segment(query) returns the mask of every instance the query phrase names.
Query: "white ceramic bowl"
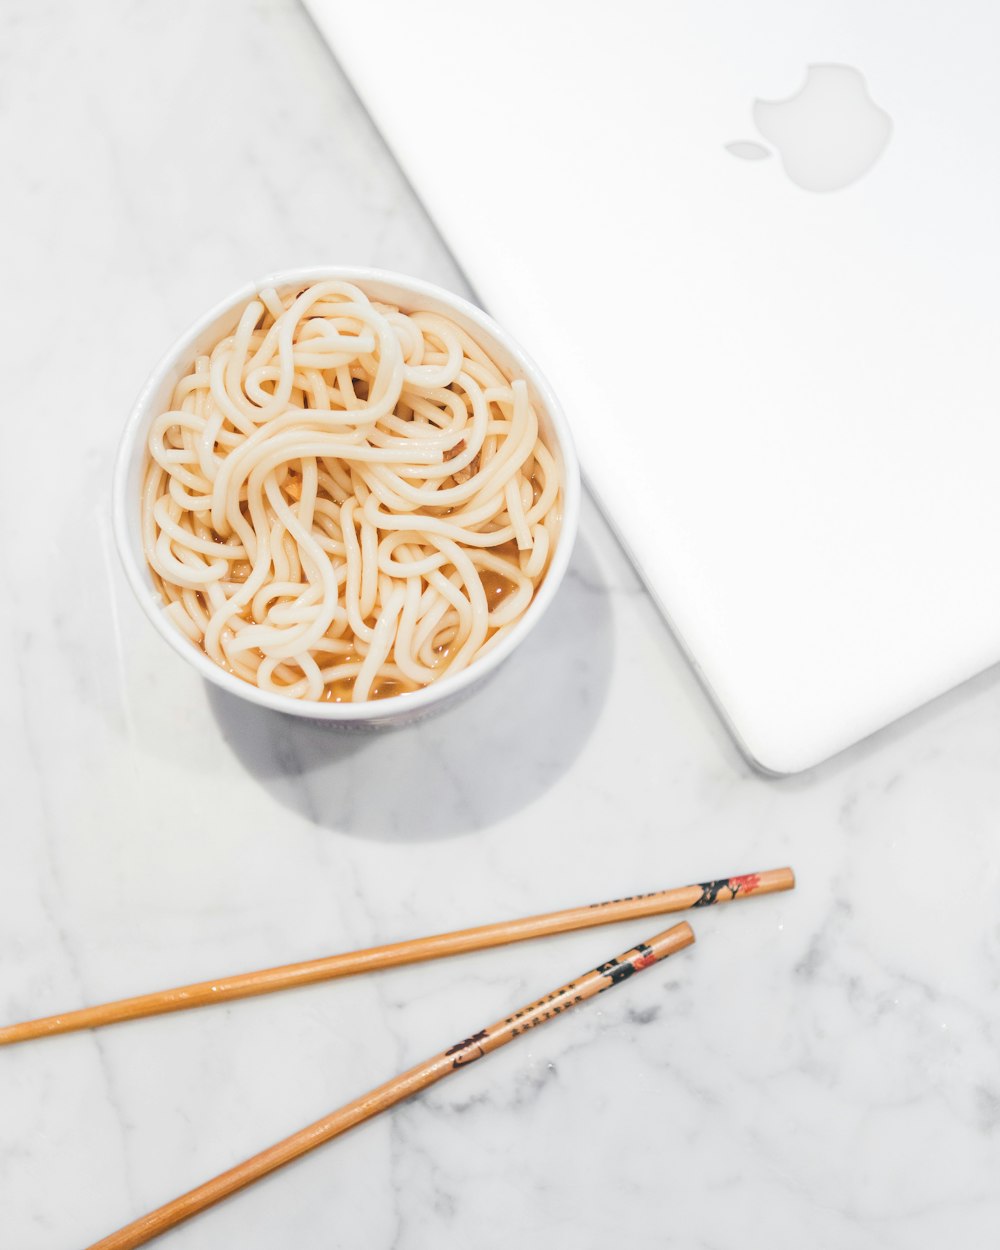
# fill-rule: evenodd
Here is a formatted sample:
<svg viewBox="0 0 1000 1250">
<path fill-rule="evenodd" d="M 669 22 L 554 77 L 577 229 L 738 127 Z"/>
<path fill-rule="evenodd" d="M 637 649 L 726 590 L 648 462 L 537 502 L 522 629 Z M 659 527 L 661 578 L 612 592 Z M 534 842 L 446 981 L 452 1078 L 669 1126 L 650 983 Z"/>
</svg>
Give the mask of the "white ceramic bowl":
<svg viewBox="0 0 1000 1250">
<path fill-rule="evenodd" d="M 578 526 L 580 499 L 579 467 L 566 419 L 555 395 L 534 362 L 504 330 L 478 308 L 442 288 L 405 276 L 375 269 L 344 267 L 324 267 L 275 272 L 231 294 L 208 312 L 177 340 L 147 379 L 127 421 L 116 462 L 113 489 L 113 525 L 119 551 L 130 584 L 142 608 L 163 639 L 207 680 L 251 703 L 293 715 L 340 723 L 387 723 L 408 721 L 470 690 L 496 670 L 533 629 L 553 599 L 565 573 Z M 467 330 L 502 367 L 525 379 L 547 443 L 559 462 L 563 477 L 563 516 L 560 534 L 545 577 L 523 617 L 500 644 L 455 676 L 444 678 L 416 692 L 358 704 L 309 702 L 263 691 L 221 669 L 187 639 L 166 614 L 143 555 L 140 532 L 140 496 L 148 429 L 156 416 L 167 409 L 176 383 L 189 369 L 193 359 L 235 328 L 243 308 L 260 290 L 272 285 L 280 292 L 325 279 L 342 279 L 360 286 L 371 298 L 397 305 L 405 311 L 424 309 L 444 314 Z"/>
</svg>

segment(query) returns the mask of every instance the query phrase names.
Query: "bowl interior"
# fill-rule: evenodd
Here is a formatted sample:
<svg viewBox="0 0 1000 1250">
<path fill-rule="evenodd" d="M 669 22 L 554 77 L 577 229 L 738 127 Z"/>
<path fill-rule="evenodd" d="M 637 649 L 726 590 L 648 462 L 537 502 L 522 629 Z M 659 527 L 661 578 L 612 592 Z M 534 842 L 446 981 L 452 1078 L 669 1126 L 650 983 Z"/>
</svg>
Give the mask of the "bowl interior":
<svg viewBox="0 0 1000 1250">
<path fill-rule="evenodd" d="M 579 515 L 579 470 L 564 416 L 550 388 L 530 358 L 485 314 L 458 297 L 425 283 L 374 270 L 331 268 L 273 274 L 234 293 L 193 326 L 160 362 L 139 396 L 124 433 L 116 469 L 114 493 L 114 530 L 130 584 L 147 616 L 168 643 L 212 681 L 234 694 L 287 713 L 334 721 L 390 720 L 404 713 L 407 717 L 464 689 L 494 669 L 526 635 L 550 602 L 566 569 Z M 176 384 L 189 370 L 193 360 L 235 329 L 243 309 L 258 291 L 272 285 L 282 294 L 300 291 L 304 285 L 326 279 L 340 279 L 358 284 L 371 299 L 399 306 L 403 311 L 435 311 L 462 326 L 506 371 L 525 379 L 544 437 L 560 468 L 564 485 L 561 527 L 547 573 L 521 620 L 502 642 L 459 674 L 446 677 L 419 691 L 359 704 L 313 703 L 271 694 L 222 670 L 187 639 L 163 612 L 161 597 L 154 584 L 143 553 L 140 526 L 140 496 L 146 458 L 146 439 L 153 419 L 168 408 Z"/>
</svg>

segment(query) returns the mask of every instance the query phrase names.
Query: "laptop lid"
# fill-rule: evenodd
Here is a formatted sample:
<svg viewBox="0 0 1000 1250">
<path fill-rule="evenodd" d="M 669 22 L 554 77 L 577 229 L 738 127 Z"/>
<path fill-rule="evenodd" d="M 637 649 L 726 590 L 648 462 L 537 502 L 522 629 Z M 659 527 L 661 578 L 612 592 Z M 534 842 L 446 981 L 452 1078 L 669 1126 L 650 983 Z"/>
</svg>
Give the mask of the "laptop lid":
<svg viewBox="0 0 1000 1250">
<path fill-rule="evenodd" d="M 488 309 L 520 339 L 550 377 L 570 416 L 588 481 L 748 756 L 769 772 L 796 772 L 833 754 L 1000 659 L 1000 513 L 998 153 L 1000 10 L 984 0 L 962 0 L 943 18 L 934 6 L 760 0 L 757 4 L 637 3 L 611 7 L 588 0 L 473 6 L 450 0 L 372 5 L 306 0 L 322 31 Z"/>
</svg>

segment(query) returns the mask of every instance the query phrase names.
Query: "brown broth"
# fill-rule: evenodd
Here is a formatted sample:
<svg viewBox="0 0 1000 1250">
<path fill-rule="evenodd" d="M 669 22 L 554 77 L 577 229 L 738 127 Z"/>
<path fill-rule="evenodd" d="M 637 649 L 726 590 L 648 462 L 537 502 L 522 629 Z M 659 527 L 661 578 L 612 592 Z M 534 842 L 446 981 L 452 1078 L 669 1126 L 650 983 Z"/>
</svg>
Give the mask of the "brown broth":
<svg viewBox="0 0 1000 1250">
<path fill-rule="evenodd" d="M 245 582 L 250 575 L 253 566 L 247 561 L 230 561 L 228 575 L 222 579 L 223 584 L 241 584 Z"/>
<path fill-rule="evenodd" d="M 480 574 L 488 605 L 491 611 L 502 603 L 515 591 L 515 584 L 501 574 L 489 569 L 481 569 Z"/>
<path fill-rule="evenodd" d="M 356 676 L 348 676 L 326 684 L 319 701 L 330 703 L 342 703 L 351 702 Z"/>
<path fill-rule="evenodd" d="M 351 702 L 356 679 L 354 675 L 327 684 L 319 701 L 330 703 L 342 703 Z M 385 677 L 375 682 L 370 690 L 369 701 L 381 700 L 409 692 L 410 685 L 392 677 Z"/>
<path fill-rule="evenodd" d="M 479 570 L 490 610 L 496 608 L 514 593 L 516 584 L 501 574 L 491 569 L 482 568 Z M 517 567 L 519 560 L 519 552 L 515 540 L 509 541 L 489 550 L 492 555 L 505 560 Z"/>
<path fill-rule="evenodd" d="M 370 694 L 370 700 L 378 700 L 395 696 L 406 692 L 408 687 L 396 679 L 390 678 L 385 678 L 373 684 Z"/>
</svg>

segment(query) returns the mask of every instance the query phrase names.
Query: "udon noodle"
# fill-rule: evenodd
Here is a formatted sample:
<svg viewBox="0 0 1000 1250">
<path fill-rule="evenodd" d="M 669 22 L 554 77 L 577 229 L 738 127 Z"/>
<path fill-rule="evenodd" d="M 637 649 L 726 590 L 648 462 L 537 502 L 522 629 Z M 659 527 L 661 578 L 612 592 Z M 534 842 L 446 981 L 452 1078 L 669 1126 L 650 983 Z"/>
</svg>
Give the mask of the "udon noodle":
<svg viewBox="0 0 1000 1250">
<path fill-rule="evenodd" d="M 142 497 L 143 548 L 170 617 L 216 664 L 261 689 L 303 700 L 358 701 L 410 692 L 463 669 L 499 642 L 521 619 L 545 573 L 558 535 L 561 507 L 560 473 L 553 452 L 545 445 L 524 379 L 509 376 L 463 328 L 433 311 L 408 312 L 371 300 L 356 285 L 323 280 L 294 295 L 264 289 L 244 309 L 235 330 L 198 358 L 174 390 L 171 406 L 151 424 Z"/>
</svg>

